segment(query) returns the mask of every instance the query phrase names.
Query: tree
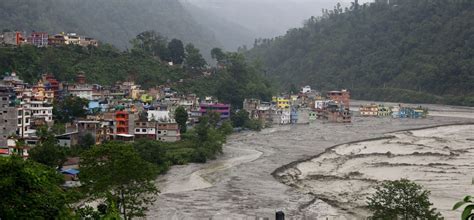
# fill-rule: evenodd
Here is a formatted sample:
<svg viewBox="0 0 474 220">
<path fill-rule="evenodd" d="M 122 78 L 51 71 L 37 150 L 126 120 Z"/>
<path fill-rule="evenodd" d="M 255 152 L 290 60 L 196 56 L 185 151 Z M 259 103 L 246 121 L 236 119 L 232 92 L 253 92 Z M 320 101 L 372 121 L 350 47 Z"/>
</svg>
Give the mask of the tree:
<svg viewBox="0 0 474 220">
<path fill-rule="evenodd" d="M 178 125 L 179 125 L 180 131 L 181 133 L 185 133 L 187 129 L 188 112 L 187 112 L 185 108 L 181 106 L 179 106 L 175 111 L 175 119 Z"/>
<path fill-rule="evenodd" d="M 186 52 L 185 64 L 187 68 L 193 71 L 194 69 L 194 71 L 203 69 L 207 64 L 207 63 L 200 53 L 199 49 L 198 49 L 192 44 L 187 44 L 185 48 Z"/>
<path fill-rule="evenodd" d="M 94 146 L 96 142 L 94 137 L 91 133 L 87 133 L 81 137 L 79 141 L 79 144 L 82 150 L 87 150 Z"/>
<path fill-rule="evenodd" d="M 65 192 L 61 187 L 64 178 L 54 170 L 41 164 L 39 164 L 31 160 L 24 160 L 19 157 L 14 156 L 10 157 L 0 157 L 0 219 L 54 219 L 63 213 L 69 212 L 68 205 L 69 201 Z"/>
<path fill-rule="evenodd" d="M 232 134 L 233 130 L 232 123 L 228 120 L 227 120 L 223 122 L 220 128 L 219 128 L 221 132 L 225 135 L 229 135 Z"/>
<path fill-rule="evenodd" d="M 120 209 L 124 219 L 130 219 L 133 217 L 140 217 L 144 216 L 148 205 L 152 204 L 155 200 L 158 191 L 153 182 L 157 175 L 156 167 L 152 164 L 143 160 L 131 145 L 126 143 L 114 142 L 110 142 L 85 152 L 81 155 L 81 183 L 83 183 L 85 189 L 92 198 L 105 198 L 109 200 L 117 201 L 118 206 Z"/>
<path fill-rule="evenodd" d="M 131 40 L 131 44 L 133 45 L 133 50 L 138 51 L 143 53 L 154 57 L 158 57 L 162 60 L 167 60 L 169 57 L 169 53 L 167 45 L 167 38 L 158 33 L 154 31 L 146 31 L 137 35 L 135 39 Z"/>
<path fill-rule="evenodd" d="M 249 119 L 249 114 L 247 111 L 243 110 L 240 110 L 236 112 L 237 113 L 231 115 L 231 119 L 234 127 L 243 127 Z"/>
<path fill-rule="evenodd" d="M 407 220 L 412 219 L 442 219 L 441 214 L 434 209 L 429 207 L 433 204 L 429 200 L 429 191 L 423 189 L 423 187 L 406 179 L 400 179 L 402 180 L 386 181 L 375 187 L 376 192 L 372 196 L 368 198 L 368 207 L 373 213 L 372 219 L 403 219 Z"/>
<path fill-rule="evenodd" d="M 461 216 L 461 220 L 472 220 L 474 217 L 474 211 L 473 213 L 474 207 L 474 200 L 472 196 L 465 196 L 463 200 L 458 202 L 453 206 L 453 210 L 455 210 L 464 206 L 464 209 Z"/>
<path fill-rule="evenodd" d="M 216 61 L 221 62 L 226 58 L 226 54 L 223 52 L 221 48 L 213 48 L 211 51 L 211 57 L 214 59 L 216 59 Z"/>
<path fill-rule="evenodd" d="M 88 105 L 88 100 L 75 96 L 71 96 L 64 97 L 64 100 L 55 100 L 53 104 L 53 115 L 55 119 L 56 120 L 62 123 L 72 122 L 73 120 L 77 118 L 84 117 L 88 114 L 86 109 Z"/>
<path fill-rule="evenodd" d="M 67 156 L 67 149 L 59 145 L 57 140 L 52 132 L 48 131 L 48 127 L 40 127 L 37 132 L 39 137 L 39 143 L 36 147 L 32 148 L 29 152 L 30 159 L 39 163 L 43 164 L 52 168 L 56 168 L 61 169 L 62 165 L 66 160 Z"/>
<path fill-rule="evenodd" d="M 168 44 L 168 48 L 170 61 L 171 61 L 175 64 L 182 64 L 185 57 L 185 53 L 183 44 L 181 40 L 176 39 L 172 39 Z"/>
</svg>

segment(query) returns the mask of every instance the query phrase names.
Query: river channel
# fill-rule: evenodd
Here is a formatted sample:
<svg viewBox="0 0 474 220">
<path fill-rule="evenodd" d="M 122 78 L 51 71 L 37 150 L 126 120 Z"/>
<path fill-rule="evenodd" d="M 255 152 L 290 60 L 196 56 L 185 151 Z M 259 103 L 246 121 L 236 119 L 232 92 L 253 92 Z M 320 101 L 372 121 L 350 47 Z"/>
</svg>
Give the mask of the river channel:
<svg viewBox="0 0 474 220">
<path fill-rule="evenodd" d="M 287 219 L 361 219 L 368 214 L 360 208 L 373 183 L 386 179 L 409 178 L 423 185 L 432 191 L 432 200 L 445 217 L 452 217 L 455 213 L 447 211 L 460 196 L 474 193 L 474 186 L 471 181 L 474 176 L 474 161 L 466 155 L 474 153 L 474 125 L 467 125 L 474 122 L 474 108 L 429 105 L 433 115 L 425 119 L 402 119 L 354 117 L 352 124 L 335 124 L 318 121 L 308 125 L 278 126 L 258 132 L 244 132 L 232 135 L 224 147 L 224 153 L 216 160 L 203 164 L 191 164 L 173 167 L 167 174 L 162 176 L 156 181 L 162 193 L 146 215 L 148 219 L 274 219 L 275 211 L 280 210 L 285 212 Z M 337 160 L 355 154 L 367 154 L 364 160 L 347 160 L 343 163 Z M 401 155 L 396 159 L 372 157 L 389 151 L 393 155 Z M 427 158 L 418 162 L 417 156 L 430 154 L 439 158 Z M 348 180 L 350 174 L 355 175 L 354 180 Z M 331 176 L 335 178 L 316 178 L 322 176 Z M 459 191 L 450 193 L 456 186 Z M 430 161 L 444 159 L 438 163 Z M 332 160 L 323 160 L 330 156 Z M 425 171 L 416 168 L 425 167 Z M 450 168 L 458 169 L 451 172 Z"/>
</svg>

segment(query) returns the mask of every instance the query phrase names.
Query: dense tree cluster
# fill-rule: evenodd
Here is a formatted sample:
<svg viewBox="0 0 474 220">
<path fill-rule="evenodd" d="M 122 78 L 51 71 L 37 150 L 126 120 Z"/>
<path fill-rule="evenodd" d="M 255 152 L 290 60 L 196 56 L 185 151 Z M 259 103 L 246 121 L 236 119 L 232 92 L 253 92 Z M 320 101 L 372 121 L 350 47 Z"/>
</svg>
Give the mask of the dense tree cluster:
<svg viewBox="0 0 474 220">
<path fill-rule="evenodd" d="M 237 109 L 241 108 L 245 98 L 256 98 L 268 101 L 270 100 L 275 88 L 272 82 L 265 78 L 265 72 L 258 63 L 249 63 L 241 53 L 224 52 L 220 49 L 216 48 L 212 50 L 213 57 L 218 61 L 217 67 L 212 69 L 211 76 L 190 81 L 188 81 L 178 86 L 177 89 L 184 92 L 190 92 L 195 93 L 201 96 L 208 95 L 216 96 L 220 102 L 231 104 L 233 108 Z"/>
<path fill-rule="evenodd" d="M 53 169 L 37 163 L 31 160 L 25 160 L 19 157 L 14 156 L 12 157 L 0 157 L 0 219 L 55 219 L 68 213 L 70 208 L 68 206 L 68 198 L 65 191 L 60 187 L 64 180 L 62 176 Z"/>
<path fill-rule="evenodd" d="M 146 88 L 158 85 L 164 83 L 169 80 L 176 81 L 185 76 L 184 71 L 180 68 L 171 68 L 149 55 L 133 51 L 127 52 L 122 52 L 110 45 L 104 45 L 97 47 L 87 47 L 73 46 L 38 48 L 26 45 L 21 47 L 9 48 L 0 48 L 0 74 L 8 72 L 16 71 L 20 78 L 30 83 L 34 83 L 40 78 L 41 74 L 48 73 L 52 73 L 58 80 L 69 82 L 73 80 L 79 71 L 84 71 L 88 81 L 104 85 L 109 85 L 113 84 L 117 81 L 123 81 L 128 79 L 132 79 Z"/>
<path fill-rule="evenodd" d="M 422 1 L 398 0 L 379 0 L 374 2 L 360 5 L 355 1 L 350 8 L 343 9 L 339 4 L 332 10 L 324 10 L 323 16 L 318 18 L 313 17 L 306 21 L 304 27 L 289 30 L 285 36 L 269 39 L 257 39 L 254 48 L 246 53 L 248 57 L 262 61 L 265 67 L 272 76 L 287 88 L 292 84 L 309 84 L 318 89 L 326 89 L 347 88 L 352 90 L 355 98 L 382 99 L 388 95 L 392 101 L 422 101 L 469 105 L 474 105 L 474 62 L 472 58 L 474 54 L 474 1 L 446 1 L 442 0 Z M 411 96 L 417 96 L 416 100 L 412 100 Z"/>
</svg>

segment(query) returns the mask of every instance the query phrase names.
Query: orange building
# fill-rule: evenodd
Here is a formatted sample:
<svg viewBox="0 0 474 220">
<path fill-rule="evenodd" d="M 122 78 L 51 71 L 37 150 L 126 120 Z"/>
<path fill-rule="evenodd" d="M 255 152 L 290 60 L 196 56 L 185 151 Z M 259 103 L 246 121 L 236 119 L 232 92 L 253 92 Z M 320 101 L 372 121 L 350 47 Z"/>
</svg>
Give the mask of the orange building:
<svg viewBox="0 0 474 220">
<path fill-rule="evenodd" d="M 119 134 L 129 134 L 129 123 L 128 125 L 129 119 L 129 113 L 125 111 L 120 110 L 115 112 L 116 129 L 116 133 Z"/>
<path fill-rule="evenodd" d="M 344 105 L 344 108 L 349 109 L 350 103 L 350 95 L 349 91 L 345 90 L 337 91 L 331 91 L 327 93 L 327 98 L 336 102 Z"/>
</svg>

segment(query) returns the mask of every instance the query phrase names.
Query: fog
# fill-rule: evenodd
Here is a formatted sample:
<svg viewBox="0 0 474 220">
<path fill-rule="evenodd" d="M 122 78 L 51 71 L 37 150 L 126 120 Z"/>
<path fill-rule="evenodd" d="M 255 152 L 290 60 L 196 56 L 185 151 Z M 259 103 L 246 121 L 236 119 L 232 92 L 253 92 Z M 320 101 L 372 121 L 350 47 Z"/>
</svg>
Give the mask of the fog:
<svg viewBox="0 0 474 220">
<path fill-rule="evenodd" d="M 320 16 L 323 9 L 332 9 L 339 1 L 343 7 L 350 7 L 352 0 L 181 0 L 184 6 L 192 5 L 191 13 L 196 10 L 203 10 L 205 15 L 196 16 L 195 20 L 204 20 L 203 16 L 207 16 L 227 22 L 233 25 L 238 24 L 240 34 L 246 37 L 241 36 L 239 40 L 230 42 L 222 33 L 217 33 L 218 37 L 222 43 L 229 49 L 245 44 L 250 46 L 255 38 L 270 38 L 282 35 L 289 29 L 303 26 L 303 21 L 313 16 Z M 370 2 L 367 0 L 359 0 L 359 3 Z"/>
</svg>

